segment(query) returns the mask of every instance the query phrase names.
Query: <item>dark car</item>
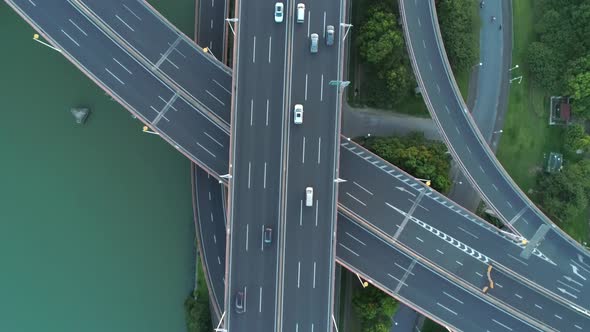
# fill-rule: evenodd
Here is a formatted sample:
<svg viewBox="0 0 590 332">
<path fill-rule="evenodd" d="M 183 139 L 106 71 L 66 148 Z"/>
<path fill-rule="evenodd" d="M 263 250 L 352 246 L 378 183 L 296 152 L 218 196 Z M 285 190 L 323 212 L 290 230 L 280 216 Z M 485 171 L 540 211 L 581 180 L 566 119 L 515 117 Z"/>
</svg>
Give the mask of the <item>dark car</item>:
<svg viewBox="0 0 590 332">
<path fill-rule="evenodd" d="M 240 314 L 245 312 L 244 296 L 244 292 L 240 291 L 238 291 L 235 297 L 235 311 Z"/>
<path fill-rule="evenodd" d="M 264 244 L 266 245 L 270 245 L 272 242 L 272 228 L 270 227 L 265 227 L 263 236 Z"/>
</svg>

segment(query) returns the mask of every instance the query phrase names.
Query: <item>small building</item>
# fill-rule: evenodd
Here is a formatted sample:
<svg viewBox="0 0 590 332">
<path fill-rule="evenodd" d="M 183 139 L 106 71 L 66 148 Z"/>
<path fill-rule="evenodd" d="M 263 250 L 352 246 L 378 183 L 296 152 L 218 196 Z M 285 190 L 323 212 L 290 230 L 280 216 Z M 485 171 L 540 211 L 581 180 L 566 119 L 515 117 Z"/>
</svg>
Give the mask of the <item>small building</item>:
<svg viewBox="0 0 590 332">
<path fill-rule="evenodd" d="M 571 118 L 571 105 L 568 97 L 552 96 L 550 103 L 550 114 L 549 125 L 566 125 L 570 122 Z"/>
<path fill-rule="evenodd" d="M 553 152 L 551 152 L 548 159 L 547 160 L 545 171 L 548 173 L 556 173 L 561 171 L 563 167 L 563 155 L 559 153 Z"/>
</svg>

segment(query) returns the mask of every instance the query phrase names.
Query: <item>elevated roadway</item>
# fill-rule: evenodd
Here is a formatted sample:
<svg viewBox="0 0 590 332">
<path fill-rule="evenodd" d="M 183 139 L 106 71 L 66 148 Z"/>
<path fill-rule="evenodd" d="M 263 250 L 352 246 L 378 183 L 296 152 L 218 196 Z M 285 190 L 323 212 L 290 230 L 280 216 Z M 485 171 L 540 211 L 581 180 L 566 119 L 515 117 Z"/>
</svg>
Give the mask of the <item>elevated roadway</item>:
<svg viewBox="0 0 590 332">
<path fill-rule="evenodd" d="M 28 18 L 31 16 L 24 15 Z M 109 92 L 112 90 L 107 89 L 108 92 L 109 90 Z M 127 106 L 127 104 L 123 103 L 123 104 Z M 577 273 L 580 273 L 580 271 L 577 271 Z M 55 15 L 58 17 L 59 17 L 59 15 Z M 55 14 L 59 14 L 59 10 L 58 13 Z M 363 181 L 359 182 L 359 183 L 363 183 L 361 182 Z M 60 30 L 56 31 L 59 32 L 59 31 Z M 219 174 L 221 173 L 216 173 Z M 407 180 L 410 181 L 412 180 Z M 66 21 L 65 19 L 64 21 Z M 30 22 L 32 22 L 31 20 Z M 36 7 L 36 6 L 35 5 L 35 7 Z M 42 31 L 43 31 L 43 30 L 42 29 Z M 58 34 L 59 34 L 59 33 L 58 32 Z M 52 41 L 53 41 L 53 40 L 52 39 Z M 60 44 L 60 46 L 61 46 L 61 45 Z M 227 165 L 227 164 L 226 163 L 226 165 Z M 344 167 L 344 164 L 343 165 Z M 582 271 L 582 273 L 583 273 L 583 272 Z"/>
<path fill-rule="evenodd" d="M 533 204 L 508 175 L 493 154 L 474 122 L 460 94 L 449 65 L 442 42 L 433 1 L 419 1 L 399 0 L 400 8 L 408 49 L 414 70 L 427 106 L 454 158 L 461 167 L 467 178 L 486 202 L 497 214 L 509 228 L 528 239 L 541 235 L 539 242 L 531 244 L 552 257 L 555 263 L 559 265 L 563 272 L 572 275 L 581 270 L 590 272 L 588 252 L 558 228 Z M 570 292 L 558 291 L 562 296 L 586 309 L 590 307 L 589 296 L 579 296 Z M 587 289 L 586 277 L 578 278 L 579 285 L 575 290 Z M 543 225 L 547 225 L 551 229 L 543 235 Z"/>
<path fill-rule="evenodd" d="M 231 331 L 280 331 L 280 307 L 282 302 L 280 272 L 283 242 L 277 239 L 284 228 L 283 218 L 284 176 L 282 170 L 289 166 L 285 162 L 285 145 L 283 135 L 288 112 L 287 97 L 290 52 L 287 20 L 282 24 L 275 23 L 272 14 L 272 6 L 263 0 L 245 1 L 237 0 L 236 7 L 238 21 L 234 51 L 234 91 L 232 103 L 229 197 L 228 205 L 229 237 L 227 252 L 225 306 L 225 328 Z M 238 296 L 243 298 L 243 308 L 238 308 L 234 301 L 239 301 Z M 271 243 L 265 243 L 265 236 L 270 231 Z"/>
</svg>

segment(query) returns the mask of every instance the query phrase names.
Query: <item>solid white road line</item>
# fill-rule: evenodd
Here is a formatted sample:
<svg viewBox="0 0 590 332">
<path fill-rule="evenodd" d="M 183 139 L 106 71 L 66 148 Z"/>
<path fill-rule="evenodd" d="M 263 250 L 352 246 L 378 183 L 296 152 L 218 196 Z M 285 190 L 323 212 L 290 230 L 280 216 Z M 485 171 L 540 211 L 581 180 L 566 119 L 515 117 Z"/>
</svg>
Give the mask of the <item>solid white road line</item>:
<svg viewBox="0 0 590 332">
<path fill-rule="evenodd" d="M 250 126 L 253 126 L 253 99 L 251 99 L 250 115 Z"/>
<path fill-rule="evenodd" d="M 248 239 L 249 230 L 249 226 L 247 223 L 246 228 L 246 237 L 245 250 L 248 251 L 249 237 Z"/>
<path fill-rule="evenodd" d="M 256 51 L 256 36 L 254 36 L 253 39 L 253 53 L 252 57 L 253 63 L 255 63 Z"/>
<path fill-rule="evenodd" d="M 272 46 L 271 48 L 272 42 L 272 37 L 269 37 L 269 49 L 268 58 L 268 62 L 271 63 L 271 54 Z"/>
<path fill-rule="evenodd" d="M 136 31 L 133 28 L 117 15 L 115 15 L 118 20 L 119 20 L 133 32 Z"/>
<path fill-rule="evenodd" d="M 305 163 L 305 151 L 306 139 L 307 138 L 303 137 L 303 141 L 302 154 L 302 163 Z"/>
<path fill-rule="evenodd" d="M 266 103 L 266 120 L 265 125 L 268 126 L 269 112 L 269 101 L 267 98 Z"/>
<path fill-rule="evenodd" d="M 301 262 L 299 260 L 298 265 L 297 280 L 297 288 L 300 288 L 300 266 Z"/>
<path fill-rule="evenodd" d="M 251 187 L 251 162 L 249 162 L 248 165 L 248 189 L 252 188 Z"/>
<path fill-rule="evenodd" d="M 262 287 L 260 287 L 259 290 L 259 314 L 262 310 Z"/>
</svg>

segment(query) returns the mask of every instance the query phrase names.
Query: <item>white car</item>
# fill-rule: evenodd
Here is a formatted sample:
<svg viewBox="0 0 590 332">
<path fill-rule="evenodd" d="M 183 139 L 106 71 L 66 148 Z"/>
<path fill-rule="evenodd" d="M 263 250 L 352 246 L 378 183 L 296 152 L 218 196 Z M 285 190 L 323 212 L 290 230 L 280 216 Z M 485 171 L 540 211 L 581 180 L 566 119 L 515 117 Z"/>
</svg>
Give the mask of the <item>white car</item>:
<svg viewBox="0 0 590 332">
<path fill-rule="evenodd" d="M 311 187 L 306 187 L 305 194 L 306 197 L 305 204 L 308 208 L 309 207 L 313 206 L 313 188 Z"/>
<path fill-rule="evenodd" d="M 294 107 L 294 123 L 297 124 L 302 124 L 303 122 L 303 106 L 300 104 L 296 104 Z"/>
<path fill-rule="evenodd" d="M 274 18 L 276 23 L 280 23 L 283 22 L 284 12 L 284 6 L 282 2 L 277 2 L 275 3 L 275 7 Z"/>
</svg>

